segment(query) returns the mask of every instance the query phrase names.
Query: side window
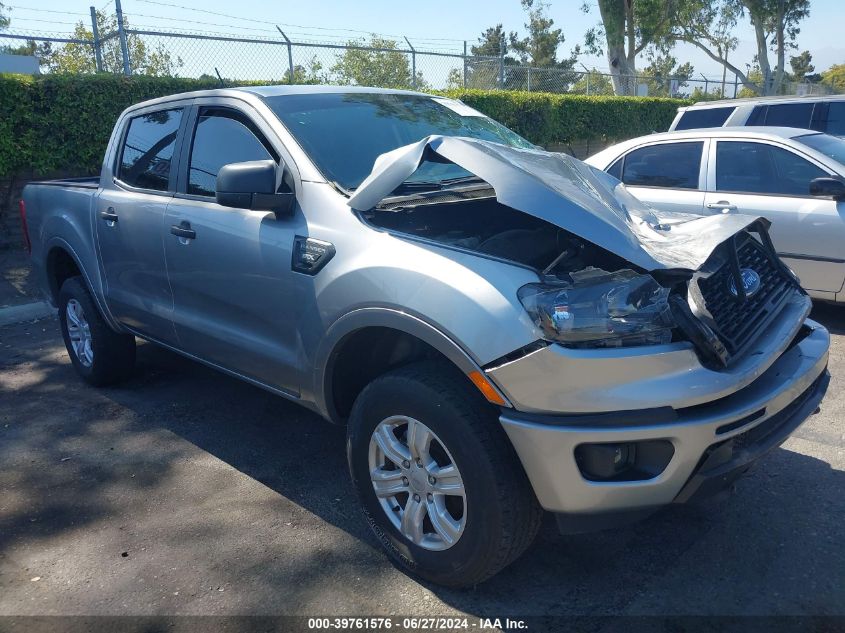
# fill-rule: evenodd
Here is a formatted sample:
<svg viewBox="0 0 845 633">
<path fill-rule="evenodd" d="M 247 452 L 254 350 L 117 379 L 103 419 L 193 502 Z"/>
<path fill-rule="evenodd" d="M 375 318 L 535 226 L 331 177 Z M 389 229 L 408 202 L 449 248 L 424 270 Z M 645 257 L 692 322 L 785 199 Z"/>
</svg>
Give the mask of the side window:
<svg viewBox="0 0 845 633">
<path fill-rule="evenodd" d="M 769 105 L 765 122 L 766 126 L 780 126 L 800 128 L 809 128 L 810 126 L 814 103 L 811 102 L 807 103 L 800 103 Z"/>
<path fill-rule="evenodd" d="M 679 142 L 654 145 L 634 150 L 625 156 L 621 179 L 626 185 L 692 189 L 698 189 L 703 142 Z"/>
<path fill-rule="evenodd" d="M 811 180 L 829 175 L 828 173 L 807 160 L 790 151 L 781 148 L 771 147 L 772 156 L 777 173 L 777 185 L 778 193 L 788 195 L 809 196 L 809 185 Z"/>
<path fill-rule="evenodd" d="M 622 170 L 623 158 L 619 158 L 605 171 L 619 180 L 623 179 L 622 178 Z"/>
<path fill-rule="evenodd" d="M 721 127 L 725 122 L 733 111 L 734 107 L 722 107 L 704 108 L 687 110 L 682 116 L 675 128 L 677 130 L 686 130 L 691 129 Z"/>
<path fill-rule="evenodd" d="M 182 109 L 170 109 L 131 118 L 125 138 L 117 174 L 119 179 L 130 186 L 160 191 L 168 191 L 170 170 L 176 138 L 182 115 Z"/>
<path fill-rule="evenodd" d="M 204 196 L 214 196 L 217 174 L 222 166 L 232 163 L 271 159 L 278 160 L 259 137 L 260 133 L 248 119 L 232 110 L 202 110 L 198 119 L 190 156 L 187 193 Z"/>
<path fill-rule="evenodd" d="M 845 102 L 839 101 L 829 103 L 825 132 L 831 135 L 838 136 L 845 136 Z"/>
<path fill-rule="evenodd" d="M 716 165 L 716 190 L 726 192 L 757 193 L 764 194 L 805 196 L 809 195 L 809 182 L 815 178 L 828 175 L 822 169 L 790 151 L 761 143 L 720 141 L 717 146 Z"/>
<path fill-rule="evenodd" d="M 733 141 L 719 141 L 717 145 L 716 158 L 716 190 L 722 192 L 773 193 L 774 170 L 768 150 L 769 146 L 760 143 Z"/>
</svg>

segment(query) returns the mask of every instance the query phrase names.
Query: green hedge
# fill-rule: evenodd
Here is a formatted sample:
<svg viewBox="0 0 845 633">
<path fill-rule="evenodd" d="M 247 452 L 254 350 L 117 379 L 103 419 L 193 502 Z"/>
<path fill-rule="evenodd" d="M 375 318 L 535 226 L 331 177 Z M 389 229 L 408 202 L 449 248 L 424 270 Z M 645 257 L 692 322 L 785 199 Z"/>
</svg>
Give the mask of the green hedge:
<svg viewBox="0 0 845 633">
<path fill-rule="evenodd" d="M 0 75 L 0 178 L 6 179 L 20 173 L 48 174 L 64 170 L 76 173 L 95 172 L 99 169 L 109 137 L 118 116 L 129 104 L 178 92 L 215 87 L 217 82 L 159 77 L 126 77 L 111 75 L 51 75 L 36 77 L 17 75 Z"/>
<path fill-rule="evenodd" d="M 34 77 L 15 75 L 0 75 L 0 179 L 9 179 L 20 173 L 48 174 L 63 171 L 78 173 L 97 173 L 115 120 L 124 108 L 140 101 L 179 92 L 216 87 L 218 82 L 162 77 L 99 75 L 49 75 Z M 682 101 L 656 98 L 594 97 L 521 92 L 468 90 L 447 92 L 503 123 L 537 144 L 544 145 L 594 139 L 622 139 L 667 128 Z"/>
<path fill-rule="evenodd" d="M 622 140 L 659 131 L 666 131 L 677 113 L 677 107 L 691 103 L 676 98 L 594 96 L 508 91 L 454 90 L 446 92 L 450 96 L 459 99 L 507 126 L 538 145 L 545 146 L 576 141 L 609 140 Z"/>
</svg>

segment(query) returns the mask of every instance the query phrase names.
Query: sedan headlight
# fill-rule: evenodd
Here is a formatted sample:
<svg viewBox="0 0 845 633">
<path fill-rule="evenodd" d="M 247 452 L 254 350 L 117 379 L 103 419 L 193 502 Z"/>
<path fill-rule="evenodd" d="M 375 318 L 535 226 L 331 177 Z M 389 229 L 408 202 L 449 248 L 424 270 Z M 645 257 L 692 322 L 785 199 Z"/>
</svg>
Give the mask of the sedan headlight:
<svg viewBox="0 0 845 633">
<path fill-rule="evenodd" d="M 584 348 L 631 346 L 668 343 L 671 339 L 671 330 L 675 325 L 668 302 L 669 289 L 662 287 L 649 275 L 639 274 L 631 270 L 608 272 L 593 267 L 569 275 L 569 280 L 529 284 L 520 288 L 518 295 L 521 302 L 538 327 L 542 330 L 544 339 L 560 343 L 566 346 Z"/>
</svg>

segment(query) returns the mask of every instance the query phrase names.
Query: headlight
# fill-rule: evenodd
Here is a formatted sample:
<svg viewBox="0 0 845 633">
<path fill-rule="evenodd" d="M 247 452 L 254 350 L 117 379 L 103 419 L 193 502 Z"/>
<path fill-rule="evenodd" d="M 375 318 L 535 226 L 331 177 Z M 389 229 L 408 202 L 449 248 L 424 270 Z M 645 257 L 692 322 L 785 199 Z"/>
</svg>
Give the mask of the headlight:
<svg viewBox="0 0 845 633">
<path fill-rule="evenodd" d="M 642 275 L 627 269 L 610 273 L 596 268 L 589 268 L 569 275 L 569 281 L 529 284 L 520 289 L 518 295 L 521 302 L 542 332 L 545 339 L 571 347 L 618 347 L 668 343 L 671 339 L 671 330 L 675 325 L 668 302 L 669 289 L 662 287 L 649 275 Z"/>
</svg>

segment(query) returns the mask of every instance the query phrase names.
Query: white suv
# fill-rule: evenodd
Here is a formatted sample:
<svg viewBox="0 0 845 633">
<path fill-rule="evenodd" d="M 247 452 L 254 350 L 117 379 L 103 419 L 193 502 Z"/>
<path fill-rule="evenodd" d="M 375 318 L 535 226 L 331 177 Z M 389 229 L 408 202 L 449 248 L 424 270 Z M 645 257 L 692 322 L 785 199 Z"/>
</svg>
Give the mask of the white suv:
<svg viewBox="0 0 845 633">
<path fill-rule="evenodd" d="M 678 109 L 678 112 L 668 131 L 735 126 L 767 126 L 790 127 L 817 130 L 836 136 L 845 136 L 845 95 L 836 95 L 823 97 L 773 97 L 724 100 L 698 103 Z"/>
</svg>

